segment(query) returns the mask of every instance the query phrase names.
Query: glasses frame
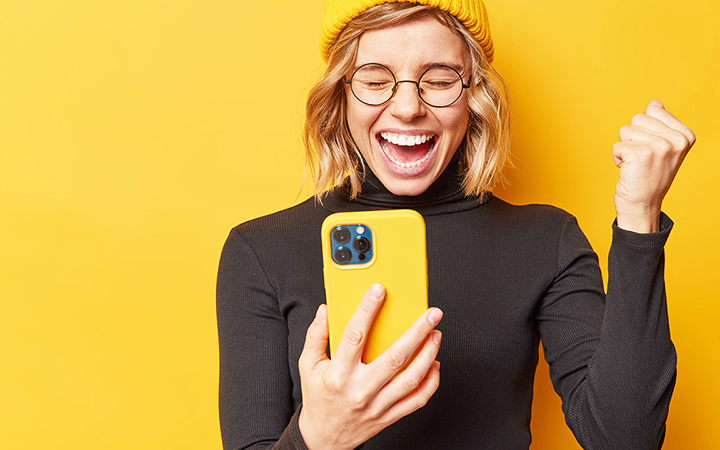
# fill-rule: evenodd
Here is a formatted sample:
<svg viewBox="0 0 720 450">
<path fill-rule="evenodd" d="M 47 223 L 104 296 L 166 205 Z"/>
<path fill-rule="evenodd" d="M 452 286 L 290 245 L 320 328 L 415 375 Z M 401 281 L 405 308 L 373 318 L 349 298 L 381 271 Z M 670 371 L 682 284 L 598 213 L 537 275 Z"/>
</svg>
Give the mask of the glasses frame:
<svg viewBox="0 0 720 450">
<path fill-rule="evenodd" d="M 468 79 L 468 84 L 463 83 L 462 77 L 457 70 L 449 66 L 440 64 L 431 66 L 423 72 L 418 80 L 397 80 L 391 69 L 384 65 L 379 63 L 370 62 L 360 66 L 354 71 L 352 76 L 348 79 L 344 75 L 343 79 L 344 83 L 350 85 L 351 91 L 356 99 L 365 105 L 374 106 L 380 106 L 390 101 L 396 95 L 398 85 L 402 83 L 410 83 L 415 84 L 418 92 L 418 97 L 426 104 L 432 107 L 439 108 L 447 107 L 453 105 L 462 95 L 464 90 L 470 87 L 472 76 Z M 370 66 L 371 65 L 375 65 L 383 67 L 385 69 L 392 75 L 394 84 L 392 88 L 392 94 L 388 99 L 380 103 L 369 103 L 360 99 L 355 92 L 352 85 L 352 80 L 357 72 L 364 67 Z M 426 73 L 436 68 L 446 68 L 451 70 L 457 74 L 460 80 L 462 88 L 458 96 L 451 102 L 445 105 L 434 105 L 425 100 L 422 95 L 422 90 L 419 84 Z"/>
</svg>

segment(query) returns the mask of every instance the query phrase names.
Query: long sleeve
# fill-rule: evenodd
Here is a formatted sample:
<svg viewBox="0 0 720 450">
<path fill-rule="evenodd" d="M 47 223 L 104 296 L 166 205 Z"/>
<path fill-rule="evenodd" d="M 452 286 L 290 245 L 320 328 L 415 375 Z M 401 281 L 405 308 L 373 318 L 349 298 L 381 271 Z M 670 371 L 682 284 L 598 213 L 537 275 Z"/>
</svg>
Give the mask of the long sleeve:
<svg viewBox="0 0 720 450">
<path fill-rule="evenodd" d="M 564 227 L 558 247 L 558 271 L 537 315 L 538 325 L 553 383 L 562 400 L 566 421 L 584 449 L 657 449 L 662 446 L 668 409 L 675 381 L 676 355 L 670 339 L 664 283 L 664 258 L 663 247 L 672 226 L 670 219 L 663 215 L 660 233 L 641 235 L 622 230 L 614 226 L 612 246 L 609 256 L 609 277 L 607 297 L 603 299 L 601 281 L 596 257 L 573 219 Z"/>
<path fill-rule="evenodd" d="M 293 385 L 288 364 L 288 329 L 286 321 L 279 308 L 275 286 L 270 282 L 260 261 L 253 250 L 236 229 L 231 232 L 224 246 L 219 267 L 217 287 L 217 311 L 220 358 L 219 407 L 223 443 L 225 450 L 251 449 L 306 450 L 299 431 L 292 398 Z"/>
<path fill-rule="evenodd" d="M 573 217 L 559 209 L 543 205 L 514 206 L 493 197 L 482 203 L 465 196 L 452 178 L 428 198 L 416 199 L 427 224 L 428 302 L 446 313 L 438 328 L 444 333 L 438 360 L 442 363 L 440 387 L 426 406 L 395 423 L 364 443 L 365 450 L 433 449 L 438 450 L 465 448 L 495 450 L 528 449 L 531 443 L 530 422 L 538 343 L 542 341 L 556 391 L 560 394 L 568 424 L 585 449 L 656 449 L 661 444 L 675 373 L 675 352 L 669 337 L 663 277 L 663 246 L 672 223 L 664 217 L 660 234 L 638 235 L 615 229 L 610 261 L 610 280 L 607 297 L 596 256 Z M 364 186 L 364 198 L 351 202 L 336 191 L 320 205 L 310 200 L 289 209 L 242 224 L 231 231 L 221 255 L 217 293 L 220 358 L 220 419 L 224 449 L 305 449 L 296 421 L 303 399 L 298 364 L 307 329 L 325 298 L 320 231 L 323 220 L 332 212 L 404 206 L 405 198 L 394 197 L 377 182 Z"/>
</svg>

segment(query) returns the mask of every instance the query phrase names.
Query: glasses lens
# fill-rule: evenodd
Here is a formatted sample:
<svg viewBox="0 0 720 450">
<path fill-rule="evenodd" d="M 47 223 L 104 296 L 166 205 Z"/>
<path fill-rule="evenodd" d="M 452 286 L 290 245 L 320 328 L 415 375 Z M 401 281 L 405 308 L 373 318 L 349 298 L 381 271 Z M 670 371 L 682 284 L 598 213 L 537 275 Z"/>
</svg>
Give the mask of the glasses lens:
<svg viewBox="0 0 720 450">
<path fill-rule="evenodd" d="M 387 68 L 378 64 L 366 64 L 357 69 L 353 75 L 351 82 L 351 89 L 356 98 L 362 102 L 371 105 L 378 105 L 386 102 L 392 97 L 395 81 L 394 74 Z"/>
<path fill-rule="evenodd" d="M 461 78 L 458 72 L 451 68 L 446 66 L 438 66 L 430 69 L 423 74 L 419 82 L 420 90 L 420 95 L 425 102 L 432 106 L 439 107 L 448 106 L 456 101 L 462 93 L 463 87 Z"/>
</svg>

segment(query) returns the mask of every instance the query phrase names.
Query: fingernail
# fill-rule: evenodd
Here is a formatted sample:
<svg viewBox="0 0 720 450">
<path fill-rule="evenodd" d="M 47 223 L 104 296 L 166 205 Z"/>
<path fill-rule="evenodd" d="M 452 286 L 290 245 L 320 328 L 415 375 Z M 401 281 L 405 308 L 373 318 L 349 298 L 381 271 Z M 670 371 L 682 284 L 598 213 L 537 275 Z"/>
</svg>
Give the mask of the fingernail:
<svg viewBox="0 0 720 450">
<path fill-rule="evenodd" d="M 430 313 L 428 316 L 429 323 L 430 322 L 433 326 L 437 325 L 442 318 L 443 314 L 441 310 L 436 308 L 434 308 Z"/>
<path fill-rule="evenodd" d="M 385 291 L 384 287 L 380 284 L 373 284 L 371 287 L 370 294 L 375 297 L 379 299 L 383 297 Z"/>
<path fill-rule="evenodd" d="M 436 331 L 433 332 L 433 340 L 435 344 L 439 346 L 441 342 L 442 337 L 442 333 L 441 332 L 436 330 Z"/>
</svg>

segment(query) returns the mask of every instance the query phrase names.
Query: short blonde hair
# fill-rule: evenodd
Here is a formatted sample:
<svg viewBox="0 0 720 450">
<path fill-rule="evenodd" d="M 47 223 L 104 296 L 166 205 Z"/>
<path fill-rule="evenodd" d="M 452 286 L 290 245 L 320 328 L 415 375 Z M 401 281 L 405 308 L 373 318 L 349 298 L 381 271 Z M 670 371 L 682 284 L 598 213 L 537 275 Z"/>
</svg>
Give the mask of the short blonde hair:
<svg viewBox="0 0 720 450">
<path fill-rule="evenodd" d="M 438 8 L 410 3 L 388 3 L 373 7 L 360 14 L 348 24 L 330 48 L 326 69 L 321 78 L 311 90 L 308 97 L 304 130 L 304 142 L 306 150 L 306 165 L 314 182 L 314 195 L 319 201 L 333 187 L 347 183 L 352 199 L 360 193 L 365 170 L 360 152 L 353 140 L 348 127 L 346 113 L 347 105 L 344 78 L 354 66 L 360 36 L 366 31 L 404 23 L 423 16 L 433 17 L 459 35 L 468 47 L 472 63 L 471 85 L 466 93 L 470 119 L 465 136 L 458 150 L 463 178 L 462 185 L 466 195 L 483 197 L 502 176 L 502 170 L 508 161 L 509 151 L 509 95 L 503 80 L 490 64 L 474 37 L 457 18 Z"/>
</svg>

